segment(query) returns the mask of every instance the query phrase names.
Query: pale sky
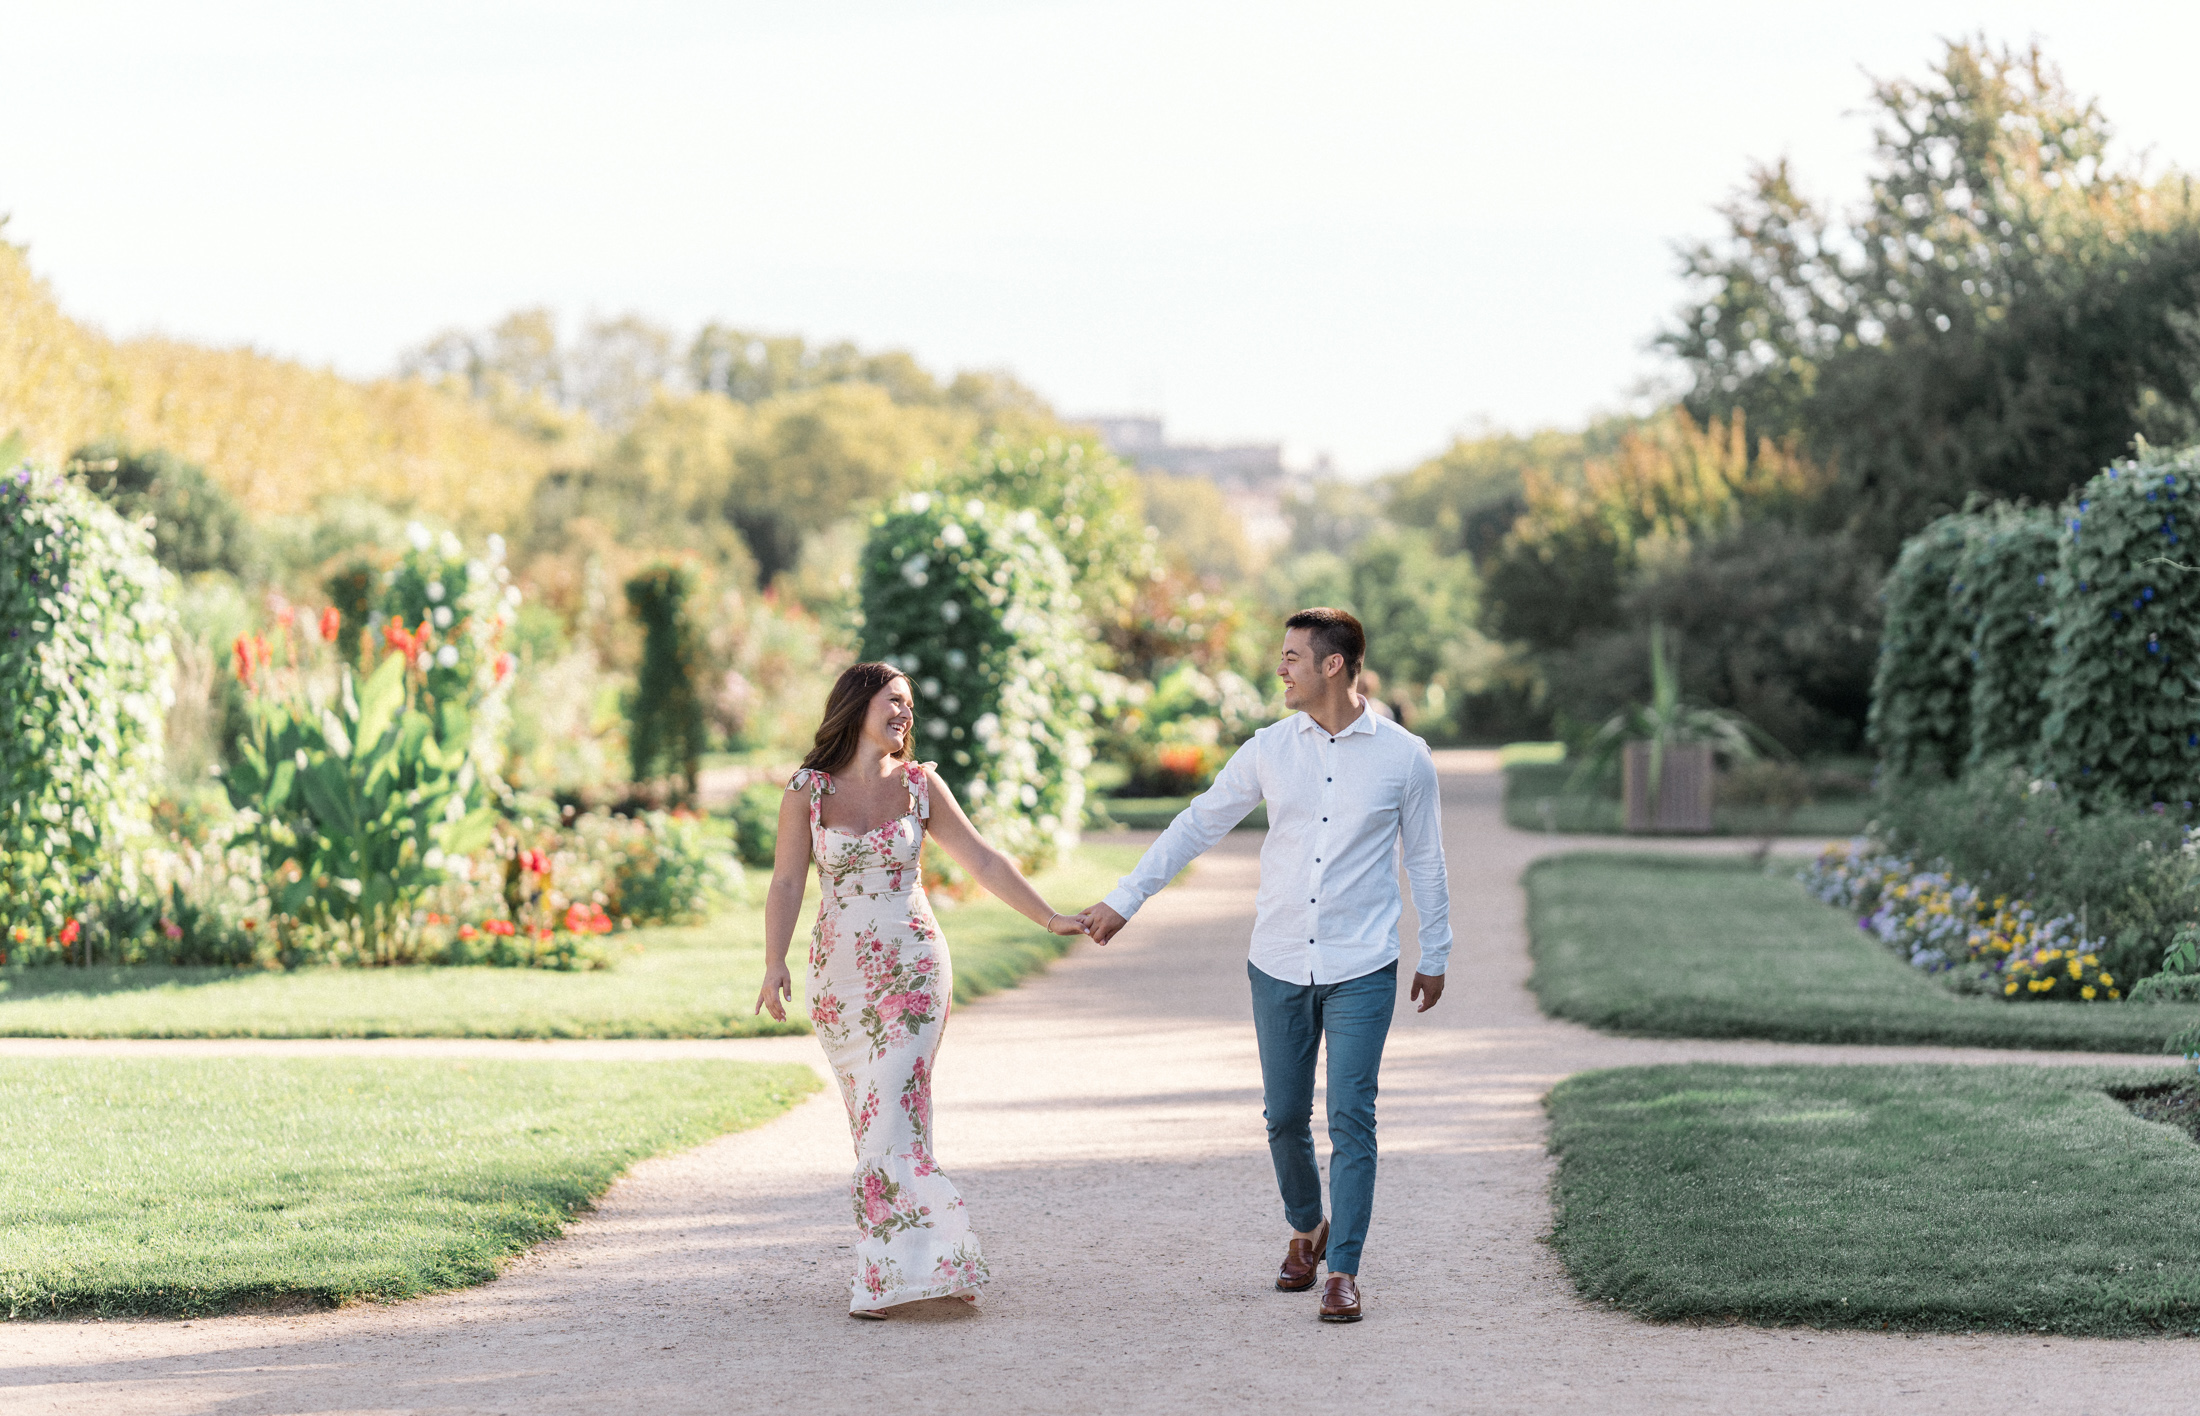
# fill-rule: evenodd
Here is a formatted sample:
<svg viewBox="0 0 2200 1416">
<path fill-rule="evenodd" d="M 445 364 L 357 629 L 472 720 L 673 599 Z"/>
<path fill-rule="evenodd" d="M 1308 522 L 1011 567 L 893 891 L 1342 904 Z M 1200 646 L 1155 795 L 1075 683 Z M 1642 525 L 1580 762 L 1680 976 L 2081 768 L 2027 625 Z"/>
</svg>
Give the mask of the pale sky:
<svg viewBox="0 0 2200 1416">
<path fill-rule="evenodd" d="M 1069 413 L 1159 411 L 1177 439 L 1282 441 L 1300 461 L 1324 450 L 1354 475 L 1409 465 L 1467 427 L 1577 424 L 1661 373 L 1643 345 L 1681 295 L 1671 245 L 1716 229 L 1711 211 L 1754 159 L 1790 155 L 1810 191 L 1853 198 L 1866 160 L 1865 72 L 1918 74 L 1947 34 L 2036 37 L 2154 163 L 2200 168 L 2199 5 L 2074 3 L 1624 4 L 961 3 L 279 4 L 0 3 L 7 119 L 0 143 L 0 211 L 69 310 L 117 335 L 157 330 L 377 374 L 428 333 L 540 302 L 578 319 L 633 310 L 685 330 L 707 319 L 913 350 L 933 368 L 1008 367 Z"/>
</svg>

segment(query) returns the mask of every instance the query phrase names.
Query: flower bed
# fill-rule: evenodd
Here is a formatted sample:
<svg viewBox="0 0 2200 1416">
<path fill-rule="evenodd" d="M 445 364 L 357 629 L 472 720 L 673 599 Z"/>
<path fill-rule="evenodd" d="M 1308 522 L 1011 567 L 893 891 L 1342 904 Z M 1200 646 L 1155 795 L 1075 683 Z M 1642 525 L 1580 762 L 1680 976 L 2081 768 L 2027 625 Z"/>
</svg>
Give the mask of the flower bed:
<svg viewBox="0 0 2200 1416">
<path fill-rule="evenodd" d="M 2087 1002 L 2119 1000 L 2123 991 L 2098 958 L 2102 940 L 2082 937 L 2079 918 L 2069 914 L 2045 917 L 2027 901 L 2005 895 L 1994 895 L 1943 870 L 1925 869 L 1863 837 L 1828 847 L 1800 876 L 1816 898 L 1855 914 L 1860 928 L 1921 970 L 1939 975 L 1963 991 L 1995 993 L 2014 1001 L 2065 999 Z"/>
</svg>

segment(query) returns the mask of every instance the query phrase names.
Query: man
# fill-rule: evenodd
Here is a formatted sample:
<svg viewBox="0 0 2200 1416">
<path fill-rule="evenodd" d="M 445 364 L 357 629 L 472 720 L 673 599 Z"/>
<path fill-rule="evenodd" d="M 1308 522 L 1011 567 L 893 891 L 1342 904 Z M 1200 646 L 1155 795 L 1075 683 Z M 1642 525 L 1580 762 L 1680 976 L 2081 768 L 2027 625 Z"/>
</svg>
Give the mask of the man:
<svg viewBox="0 0 2200 1416">
<path fill-rule="evenodd" d="M 1271 1155 L 1292 1236 L 1275 1283 L 1283 1291 L 1309 1290 L 1325 1257 L 1331 1273 L 1321 1295 L 1321 1320 L 1352 1323 L 1362 1316 L 1356 1277 L 1370 1215 L 1376 1170 L 1375 1101 L 1382 1052 L 1395 1003 L 1402 907 L 1395 865 L 1401 848 L 1419 918 L 1419 959 L 1409 995 L 1424 1012 L 1440 999 L 1451 938 L 1436 775 L 1426 743 L 1373 711 L 1355 688 L 1366 646 L 1360 622 L 1342 610 L 1315 607 L 1289 617 L 1278 669 L 1293 716 L 1260 731 L 1234 754 L 1209 789 L 1185 808 L 1110 895 L 1083 913 L 1089 935 L 1104 945 L 1157 892 L 1265 799 L 1271 823 L 1261 853 L 1260 886 L 1248 965 Z M 1332 1151 L 1329 1216 L 1325 1218 L 1310 1122 L 1316 1053 L 1326 1038 L 1328 1050 L 1328 1117 Z"/>
</svg>

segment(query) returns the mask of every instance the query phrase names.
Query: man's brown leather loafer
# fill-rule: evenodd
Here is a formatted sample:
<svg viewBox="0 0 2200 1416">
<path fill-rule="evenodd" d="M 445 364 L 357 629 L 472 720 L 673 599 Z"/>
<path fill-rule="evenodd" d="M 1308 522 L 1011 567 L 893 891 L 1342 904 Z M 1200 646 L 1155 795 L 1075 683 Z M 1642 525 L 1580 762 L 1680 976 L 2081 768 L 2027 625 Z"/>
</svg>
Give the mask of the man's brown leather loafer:
<svg viewBox="0 0 2200 1416">
<path fill-rule="evenodd" d="M 1324 1285 L 1319 1315 L 1323 1322 L 1356 1322 L 1361 1320 L 1360 1300 L 1354 1275 L 1332 1274 Z"/>
<path fill-rule="evenodd" d="M 1312 1287 L 1317 1277 L 1317 1265 L 1325 1258 L 1329 1224 L 1326 1218 L 1316 1231 L 1313 1240 L 1291 1239 L 1276 1279 L 1276 1288 L 1282 1291 L 1304 1291 Z"/>
</svg>

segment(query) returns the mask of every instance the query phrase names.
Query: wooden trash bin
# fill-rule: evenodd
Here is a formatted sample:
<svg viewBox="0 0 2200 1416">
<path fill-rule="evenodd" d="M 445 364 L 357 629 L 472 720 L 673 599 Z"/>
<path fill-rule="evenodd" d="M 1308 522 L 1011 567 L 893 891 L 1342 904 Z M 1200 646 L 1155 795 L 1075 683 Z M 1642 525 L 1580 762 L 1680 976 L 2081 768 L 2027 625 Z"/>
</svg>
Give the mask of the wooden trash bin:
<svg viewBox="0 0 2200 1416">
<path fill-rule="evenodd" d="M 1625 743 L 1623 761 L 1623 790 L 1625 829 L 1629 832 L 1709 833 L 1713 826 L 1714 762 L 1712 747 L 1702 744 L 1676 744 L 1665 747 L 1655 804 L 1650 799 L 1651 744 L 1645 740 Z"/>
</svg>

